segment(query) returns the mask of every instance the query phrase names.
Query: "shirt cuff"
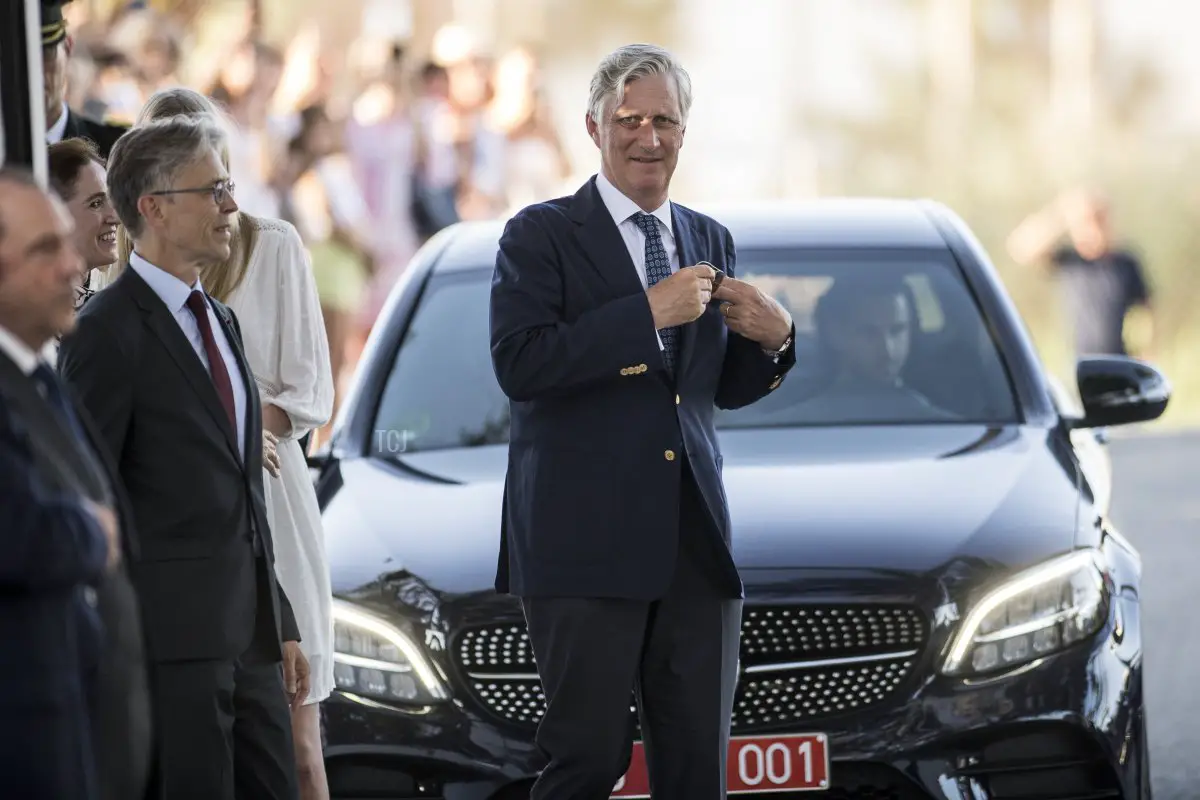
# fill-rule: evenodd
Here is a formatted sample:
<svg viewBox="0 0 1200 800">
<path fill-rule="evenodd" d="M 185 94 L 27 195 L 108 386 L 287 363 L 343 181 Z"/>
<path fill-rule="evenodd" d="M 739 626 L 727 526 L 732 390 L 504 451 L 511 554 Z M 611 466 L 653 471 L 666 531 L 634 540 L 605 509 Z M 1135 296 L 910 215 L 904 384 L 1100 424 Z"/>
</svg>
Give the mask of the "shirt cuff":
<svg viewBox="0 0 1200 800">
<path fill-rule="evenodd" d="M 769 356 L 774 363 L 778 364 L 782 353 L 777 353 L 766 348 L 762 348 L 764 354 Z M 791 341 L 787 343 L 787 347 L 795 347 L 795 326 L 793 321 L 790 331 L 789 338 Z"/>
</svg>

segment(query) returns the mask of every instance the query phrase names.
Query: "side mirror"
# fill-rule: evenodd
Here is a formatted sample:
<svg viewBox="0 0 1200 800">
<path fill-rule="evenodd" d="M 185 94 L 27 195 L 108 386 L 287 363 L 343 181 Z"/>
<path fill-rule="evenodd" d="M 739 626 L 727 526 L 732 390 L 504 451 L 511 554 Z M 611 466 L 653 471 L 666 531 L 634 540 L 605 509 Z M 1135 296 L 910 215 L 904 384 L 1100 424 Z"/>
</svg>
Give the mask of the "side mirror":
<svg viewBox="0 0 1200 800">
<path fill-rule="evenodd" d="M 1167 407 L 1171 394 L 1171 386 L 1166 377 L 1152 365 L 1136 359 L 1120 356 L 1097 356 L 1081 358 L 1077 363 L 1076 376 L 1084 417 L 1072 423 L 1075 428 L 1095 428 L 1149 421 L 1160 417 Z"/>
</svg>

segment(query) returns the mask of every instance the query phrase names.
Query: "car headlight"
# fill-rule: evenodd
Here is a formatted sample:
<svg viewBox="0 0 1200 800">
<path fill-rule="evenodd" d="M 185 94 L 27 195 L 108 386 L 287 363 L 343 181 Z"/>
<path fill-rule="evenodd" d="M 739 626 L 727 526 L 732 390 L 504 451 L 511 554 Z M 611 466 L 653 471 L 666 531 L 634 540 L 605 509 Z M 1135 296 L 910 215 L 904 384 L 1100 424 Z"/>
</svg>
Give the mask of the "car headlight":
<svg viewBox="0 0 1200 800">
<path fill-rule="evenodd" d="M 334 642 L 334 669 L 335 685 L 339 690 L 391 702 L 424 704 L 446 700 L 451 695 L 420 648 L 409 636 L 389 622 L 352 604 L 335 598 L 333 602 Z"/>
<path fill-rule="evenodd" d="M 1082 550 L 1052 560 L 1018 574 L 987 594 L 972 609 L 954 638 L 943 666 L 943 672 L 950 675 L 981 674 L 1022 664 L 1060 650 L 1095 634 L 1107 619 L 1108 591 L 1100 554 L 1093 550 Z"/>
</svg>

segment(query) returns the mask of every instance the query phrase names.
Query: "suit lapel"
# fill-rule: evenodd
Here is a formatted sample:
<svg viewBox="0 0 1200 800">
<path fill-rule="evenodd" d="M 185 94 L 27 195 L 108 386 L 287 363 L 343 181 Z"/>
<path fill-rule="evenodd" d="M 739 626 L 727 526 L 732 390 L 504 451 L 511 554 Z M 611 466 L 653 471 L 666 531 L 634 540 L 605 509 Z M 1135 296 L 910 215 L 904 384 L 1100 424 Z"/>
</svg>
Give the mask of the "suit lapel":
<svg viewBox="0 0 1200 800">
<path fill-rule="evenodd" d="M 259 406 L 257 388 L 243 350 L 239 332 L 234 329 L 227 307 L 214 301 L 213 305 L 220 325 L 235 357 L 246 401 L 246 418 L 244 422 L 245 434 L 244 451 L 248 460 L 254 451 L 250 443 L 261 437 L 261 412 L 255 413 Z"/>
<path fill-rule="evenodd" d="M 78 117 L 68 108 L 66 112 L 66 124 L 64 128 L 63 138 L 64 142 L 66 139 L 83 137 L 83 132 L 78 122 Z"/>
<path fill-rule="evenodd" d="M 119 511 L 121 533 L 126 557 L 134 559 L 138 558 L 139 548 L 131 525 L 132 514 L 126 504 L 127 500 L 122 493 L 119 472 L 108 449 L 108 445 L 86 411 L 76 399 L 69 384 L 66 389 L 71 406 L 75 410 L 78 421 L 83 428 L 93 453 L 98 461 L 98 466 L 114 495 L 114 503 Z"/>
<path fill-rule="evenodd" d="M 242 462 L 236 442 L 236 431 L 231 430 L 229 421 L 211 377 L 172 313 L 144 280 L 133 269 L 126 267 L 117 283 L 126 283 L 144 314 L 144 321 L 177 365 L 223 435 L 237 461 Z"/>
<path fill-rule="evenodd" d="M 579 226 L 576 230 L 576 236 L 588 261 L 613 292 L 615 296 L 625 296 L 644 291 L 624 241 L 610 213 L 601 200 L 593 177 L 576 194 L 571 202 L 569 214 Z"/>
<path fill-rule="evenodd" d="M 215 300 L 213 304 L 217 316 L 234 353 L 242 379 L 246 397 L 245 442 L 245 457 L 243 461 L 243 468 L 250 479 L 252 512 L 251 523 L 261 537 L 270 562 L 274 562 L 273 542 L 265 504 L 262 471 L 262 427 L 261 398 L 249 364 L 244 352 L 240 326 L 235 321 L 229 308 Z"/>
<path fill-rule="evenodd" d="M 698 255 L 691 224 L 687 211 L 676 204 L 671 204 L 673 228 L 680 267 L 693 266 L 704 257 Z M 682 326 L 682 339 L 680 347 L 680 362 L 678 372 L 681 376 L 686 369 L 695 347 L 695 343 L 702 315 L 699 319 Z"/>
<path fill-rule="evenodd" d="M 4 354 L 0 354 L 0 385 L 26 419 L 29 426 L 41 437 L 38 443 L 45 446 L 43 454 L 78 492 L 95 500 L 108 500 L 110 485 L 99 463 L 92 444 L 92 452 L 71 433 L 65 422 L 38 390 L 33 380 L 27 376 Z"/>
</svg>

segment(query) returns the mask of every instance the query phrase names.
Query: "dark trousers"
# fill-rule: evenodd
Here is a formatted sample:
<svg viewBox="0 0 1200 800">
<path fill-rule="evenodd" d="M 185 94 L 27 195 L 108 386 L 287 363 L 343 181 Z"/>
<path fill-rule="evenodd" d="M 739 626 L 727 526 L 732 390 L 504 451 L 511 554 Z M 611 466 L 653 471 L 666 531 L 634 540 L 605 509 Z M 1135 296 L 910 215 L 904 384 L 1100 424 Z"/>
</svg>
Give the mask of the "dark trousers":
<svg viewBox="0 0 1200 800">
<path fill-rule="evenodd" d="M 167 662 L 153 665 L 152 688 L 156 709 L 157 761 L 161 800 L 294 800 L 298 795 L 290 713 L 285 693 L 276 631 L 272 622 L 266 562 L 257 558 L 258 587 L 256 631 L 250 648 L 236 660 Z"/>
<path fill-rule="evenodd" d="M 714 800 L 725 797 L 729 729 L 736 678 L 742 601 L 731 595 L 716 565 L 711 517 L 685 463 L 681 494 L 680 548 L 674 576 L 666 596 L 653 602 L 603 598 L 523 598 L 523 609 L 548 706 L 535 740 L 549 761 L 532 790 L 531 800 L 605 800 L 628 766 L 632 742 L 630 696 L 636 694 L 654 800 Z"/>
<path fill-rule="evenodd" d="M 138 599 L 124 567 L 120 566 L 97 588 L 98 608 L 105 627 L 104 652 L 95 672 L 92 708 L 93 740 L 100 796 L 104 800 L 142 800 L 146 797 L 152 768 L 154 736 L 148 674 L 144 656 Z"/>
</svg>

